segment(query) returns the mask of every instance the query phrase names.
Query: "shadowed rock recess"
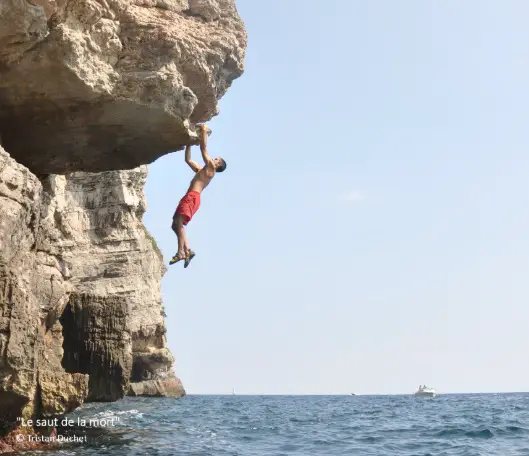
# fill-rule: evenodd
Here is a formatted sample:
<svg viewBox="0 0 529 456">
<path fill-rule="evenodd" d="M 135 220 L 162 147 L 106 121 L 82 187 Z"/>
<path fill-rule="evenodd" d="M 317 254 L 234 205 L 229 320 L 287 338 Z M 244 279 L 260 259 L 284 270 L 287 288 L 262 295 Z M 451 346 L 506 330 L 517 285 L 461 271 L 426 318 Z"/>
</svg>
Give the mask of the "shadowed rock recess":
<svg viewBox="0 0 529 456">
<path fill-rule="evenodd" d="M 143 192 L 148 163 L 197 139 L 192 125 L 217 115 L 217 102 L 242 72 L 247 33 L 232 0 L 0 0 L 0 434 L 16 425 L 17 417 L 52 417 L 67 413 L 86 401 L 114 401 L 126 395 L 179 396 L 186 394 L 174 371 L 174 359 L 167 347 L 160 281 L 166 270 L 161 253 L 141 221 L 147 206 Z"/>
</svg>

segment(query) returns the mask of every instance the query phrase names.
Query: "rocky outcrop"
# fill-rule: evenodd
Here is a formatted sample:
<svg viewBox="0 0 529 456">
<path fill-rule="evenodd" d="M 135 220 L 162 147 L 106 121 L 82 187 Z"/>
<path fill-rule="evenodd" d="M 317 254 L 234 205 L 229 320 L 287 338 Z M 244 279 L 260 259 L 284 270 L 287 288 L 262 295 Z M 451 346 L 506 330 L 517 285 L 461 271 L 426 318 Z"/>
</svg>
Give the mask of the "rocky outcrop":
<svg viewBox="0 0 529 456">
<path fill-rule="evenodd" d="M 93 174 L 80 172 L 62 176 L 50 175 L 41 180 L 15 161 L 0 147 L 0 426 L 7 427 L 19 417 L 58 415 L 74 409 L 86 400 L 99 401 L 117 400 L 127 394 L 182 396 L 186 392 L 174 374 L 174 360 L 166 345 L 160 280 L 165 271 L 161 254 L 141 222 L 146 206 L 143 189 L 147 173 L 146 168 Z"/>
<path fill-rule="evenodd" d="M 0 133 L 3 145 L 15 159 L 38 174 L 129 169 L 148 163 L 197 139 L 192 123 L 207 120 L 217 113 L 217 101 L 242 71 L 247 34 L 232 0 L 1 0 L 0 5 Z"/>
<path fill-rule="evenodd" d="M 37 178 L 25 168 L 14 161 L 0 147 L 0 429 L 14 422 L 16 418 L 48 413 L 59 414 L 70 410 L 84 401 L 88 387 L 88 377 L 78 373 L 67 373 L 61 368 L 62 354 L 62 334 L 56 321 L 48 320 L 48 315 L 59 312 L 68 299 L 69 288 L 65 283 L 64 270 L 56 257 L 38 249 L 39 237 L 45 234 L 39 229 L 42 194 L 42 188 Z"/>
<path fill-rule="evenodd" d="M 166 345 L 166 332 L 160 286 L 161 279 L 166 270 L 161 253 L 152 237 L 144 227 L 142 219 L 147 208 L 143 189 L 147 176 L 147 168 L 143 166 L 132 170 L 97 173 L 74 173 L 64 176 L 51 175 L 43 180 L 45 195 L 49 200 L 46 204 L 47 212 L 41 223 L 50 234 L 45 248 L 55 253 L 67 264 L 71 284 L 76 291 L 91 296 L 117 297 L 126 301 L 128 308 L 127 324 L 130 334 L 133 359 L 128 371 L 132 382 L 155 382 L 161 394 L 180 396 L 185 392 L 174 374 L 174 359 Z"/>
<path fill-rule="evenodd" d="M 160 282 L 165 270 L 162 255 L 141 221 L 147 206 L 143 190 L 147 174 L 146 164 L 197 139 L 193 124 L 216 116 L 218 100 L 242 71 L 247 36 L 233 0 L 1 0 L 0 7 L 0 429 L 12 427 L 17 417 L 56 416 L 74 409 L 87 400 L 110 402 L 126 395 L 179 396 L 186 394 L 174 371 L 174 359 L 167 347 Z"/>
</svg>

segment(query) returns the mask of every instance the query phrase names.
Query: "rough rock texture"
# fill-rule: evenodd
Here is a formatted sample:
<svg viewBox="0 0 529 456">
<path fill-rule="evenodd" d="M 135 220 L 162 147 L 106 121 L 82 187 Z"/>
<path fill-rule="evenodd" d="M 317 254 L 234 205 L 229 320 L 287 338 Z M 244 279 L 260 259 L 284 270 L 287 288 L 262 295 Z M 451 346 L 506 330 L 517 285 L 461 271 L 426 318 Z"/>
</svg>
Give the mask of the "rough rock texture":
<svg viewBox="0 0 529 456">
<path fill-rule="evenodd" d="M 234 80 L 242 74 L 246 39 L 246 32 L 232 0 L 1 0 L 0 5 L 0 132 L 3 146 L 14 158 L 37 174 L 128 169 L 150 162 L 196 139 L 192 123 L 208 120 L 217 113 L 217 102 Z"/>
<path fill-rule="evenodd" d="M 47 213 L 42 223 L 50 234 L 46 248 L 60 256 L 68 266 L 71 284 L 77 292 L 93 296 L 118 297 L 126 301 L 128 308 L 127 322 L 132 341 L 133 365 L 127 369 L 133 382 L 155 381 L 160 394 L 179 396 L 184 394 L 183 388 L 174 375 L 174 359 L 166 345 L 166 332 L 160 286 L 160 281 L 166 270 L 161 253 L 142 223 L 142 219 L 147 207 L 143 189 L 147 175 L 147 168 L 143 166 L 132 170 L 97 173 L 73 173 L 66 176 L 51 175 L 43 180 L 46 195 L 51 199 L 46 205 Z"/>
<path fill-rule="evenodd" d="M 21 416 L 56 414 L 68 411 L 82 403 L 87 393 L 88 377 L 77 373 L 67 373 L 61 368 L 62 352 L 62 334 L 55 322 L 48 320 L 48 316 L 65 304 L 68 299 L 69 288 L 65 281 L 64 271 L 57 257 L 39 249 L 39 238 L 46 235 L 39 229 L 42 189 L 39 180 L 25 168 L 14 161 L 0 147 L 0 427 L 5 427 Z"/>
<path fill-rule="evenodd" d="M 74 409 L 86 400 L 107 401 L 119 399 L 129 392 L 133 394 L 182 396 L 186 393 L 174 373 L 174 360 L 166 345 L 160 282 L 165 269 L 160 253 L 142 223 L 146 205 L 143 190 L 147 167 L 126 171 L 113 171 L 97 174 L 79 172 L 63 176 L 51 175 L 39 180 L 0 148 L 0 427 L 8 427 L 20 416 L 54 416 Z"/>
<path fill-rule="evenodd" d="M 17 417 L 52 416 L 66 413 L 87 400 L 116 400 L 124 395 L 179 396 L 186 394 L 174 371 L 174 359 L 167 347 L 160 283 L 165 270 L 160 252 L 141 221 L 146 208 L 143 191 L 147 163 L 198 139 L 193 124 L 208 120 L 217 113 L 217 103 L 235 78 L 242 74 L 247 35 L 232 0 L 0 0 L 0 431 L 13 425 Z"/>
</svg>

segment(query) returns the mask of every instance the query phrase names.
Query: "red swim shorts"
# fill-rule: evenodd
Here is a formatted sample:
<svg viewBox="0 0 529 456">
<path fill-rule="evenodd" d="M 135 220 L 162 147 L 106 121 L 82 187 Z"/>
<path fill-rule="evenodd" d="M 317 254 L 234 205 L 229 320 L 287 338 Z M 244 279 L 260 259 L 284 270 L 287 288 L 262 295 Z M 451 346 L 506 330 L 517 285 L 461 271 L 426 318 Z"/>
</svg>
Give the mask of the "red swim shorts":
<svg viewBox="0 0 529 456">
<path fill-rule="evenodd" d="M 174 214 L 173 218 L 178 215 L 182 215 L 184 219 L 182 224 L 187 225 L 194 215 L 200 206 L 200 193 L 196 191 L 189 191 L 180 201 Z"/>
</svg>

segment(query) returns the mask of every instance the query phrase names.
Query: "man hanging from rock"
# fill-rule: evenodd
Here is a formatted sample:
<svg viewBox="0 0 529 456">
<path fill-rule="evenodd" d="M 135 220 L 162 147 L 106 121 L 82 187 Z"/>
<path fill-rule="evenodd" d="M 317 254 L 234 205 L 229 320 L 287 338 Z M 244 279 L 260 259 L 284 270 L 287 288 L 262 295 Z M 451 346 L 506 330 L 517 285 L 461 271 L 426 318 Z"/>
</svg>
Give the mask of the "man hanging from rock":
<svg viewBox="0 0 529 456">
<path fill-rule="evenodd" d="M 196 162 L 191 159 L 191 145 L 186 146 L 185 157 L 186 162 L 196 174 L 192 180 L 185 196 L 181 199 L 173 217 L 172 229 L 176 233 L 178 240 L 178 250 L 176 254 L 170 261 L 170 265 L 177 263 L 178 261 L 185 260 L 184 267 L 187 268 L 195 253 L 189 247 L 185 231 L 184 226 L 187 225 L 200 206 L 200 202 L 201 192 L 206 188 L 217 172 L 223 172 L 226 168 L 226 162 L 221 158 L 210 158 L 207 149 L 207 140 L 208 130 L 206 124 L 201 124 L 199 128 L 200 149 L 205 166 L 201 168 Z"/>
</svg>

